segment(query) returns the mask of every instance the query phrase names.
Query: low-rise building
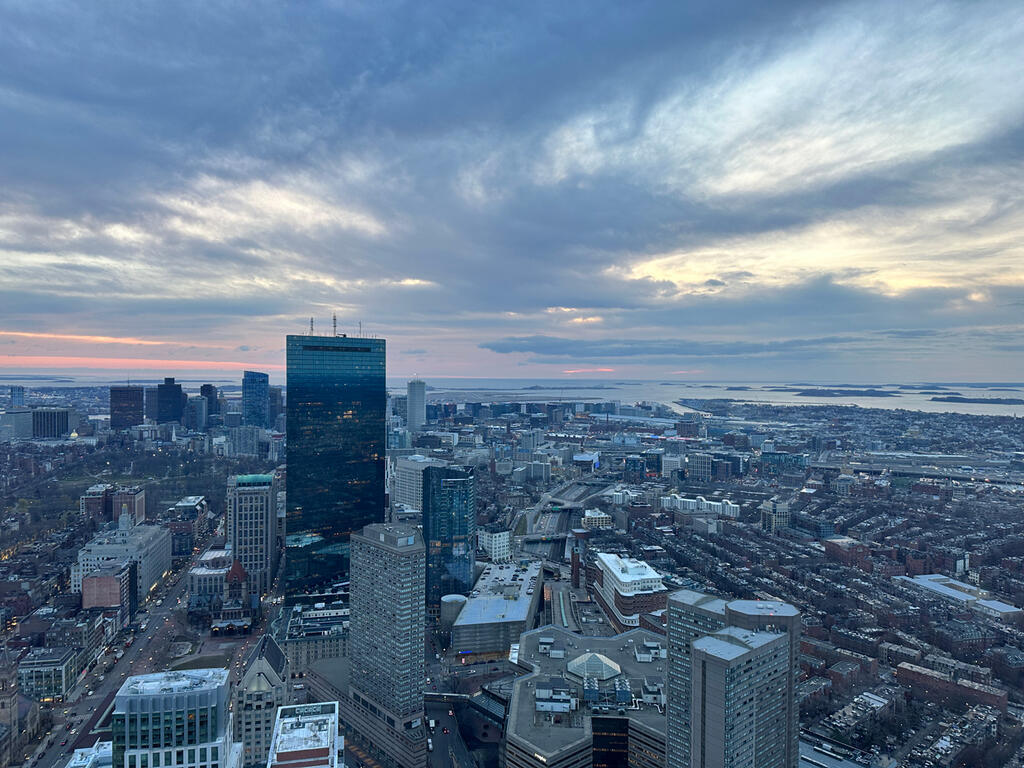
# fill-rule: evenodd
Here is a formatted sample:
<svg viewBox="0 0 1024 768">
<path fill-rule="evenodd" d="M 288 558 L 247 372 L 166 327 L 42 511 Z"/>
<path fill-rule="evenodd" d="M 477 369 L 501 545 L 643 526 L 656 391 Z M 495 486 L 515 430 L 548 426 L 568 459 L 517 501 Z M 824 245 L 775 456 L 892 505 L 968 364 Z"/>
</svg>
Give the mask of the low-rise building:
<svg viewBox="0 0 1024 768">
<path fill-rule="evenodd" d="M 122 563 L 127 559 L 138 565 L 138 599 L 141 604 L 171 568 L 171 548 L 170 533 L 162 527 L 151 525 L 133 525 L 127 528 L 129 513 L 121 517 L 125 522 L 115 530 L 102 532 L 79 550 L 77 561 L 71 567 L 71 589 L 75 592 L 82 592 L 82 579 L 99 568 Z"/>
<path fill-rule="evenodd" d="M 303 677 L 313 664 L 323 659 L 344 658 L 348 657 L 349 622 L 350 609 L 341 607 L 318 604 L 311 607 L 295 606 L 288 621 L 285 633 L 280 644 L 288 659 L 290 672 L 293 677 Z"/>
<path fill-rule="evenodd" d="M 625 558 L 615 554 L 598 552 L 594 554 L 597 579 L 594 589 L 594 595 L 614 625 L 622 630 L 639 626 L 641 615 L 665 608 L 668 592 L 660 574 L 643 561 L 632 558 Z"/>
<path fill-rule="evenodd" d="M 911 577 L 901 576 L 895 577 L 897 581 L 904 583 L 951 603 L 971 610 L 979 615 L 1005 622 L 1013 621 L 1021 615 L 1021 608 L 996 599 L 987 591 L 976 586 L 953 579 L 942 574 L 923 574 Z"/>
<path fill-rule="evenodd" d="M 77 667 L 78 652 L 73 648 L 63 647 L 34 648 L 18 662 L 18 680 L 21 691 L 27 696 L 37 701 L 49 703 L 58 703 L 63 701 L 74 685 L 77 675 Z"/>
<path fill-rule="evenodd" d="M 338 701 L 282 707 L 278 710 L 277 718 L 266 764 L 267 768 L 344 768 L 344 739 L 339 733 L 339 716 Z"/>
<path fill-rule="evenodd" d="M 639 768 L 662 768 L 665 764 L 665 684 L 667 672 L 663 638 L 641 628 L 611 637 L 583 637 L 551 625 L 522 634 L 519 644 L 518 664 L 532 672 L 515 680 L 509 701 L 504 755 L 507 768 L 564 768 L 595 765 L 627 765 Z"/>
<path fill-rule="evenodd" d="M 479 577 L 453 625 L 452 632 L 452 648 L 455 653 L 469 655 L 504 654 L 528 626 L 536 612 L 542 590 L 541 562 L 532 562 L 522 566 L 511 564 L 492 564 L 487 566 Z"/>
<path fill-rule="evenodd" d="M 500 563 L 509 562 L 512 554 L 511 543 L 511 531 L 503 527 L 491 525 L 478 529 L 478 544 L 480 549 L 487 553 L 492 562 Z"/>
</svg>

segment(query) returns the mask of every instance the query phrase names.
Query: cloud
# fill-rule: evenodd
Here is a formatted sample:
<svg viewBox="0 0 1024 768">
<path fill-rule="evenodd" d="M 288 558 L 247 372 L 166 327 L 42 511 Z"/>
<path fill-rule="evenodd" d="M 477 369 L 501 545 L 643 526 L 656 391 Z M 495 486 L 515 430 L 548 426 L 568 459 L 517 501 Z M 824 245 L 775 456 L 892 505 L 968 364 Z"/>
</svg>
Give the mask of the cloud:
<svg viewBox="0 0 1024 768">
<path fill-rule="evenodd" d="M 30 358 L 219 359 L 224 349 L 252 367 L 282 364 L 281 336 L 308 328 L 309 317 L 389 337 L 393 368 L 430 350 L 426 375 L 560 375 L 584 360 L 631 375 L 667 376 L 679 360 L 699 358 L 706 375 L 783 376 L 798 360 L 802 376 L 949 377 L 948 346 L 970 340 L 955 377 L 1020 378 L 1024 364 L 1012 349 L 1023 298 L 1024 105 L 1015 90 L 1024 73 L 1024 18 L 1012 2 L 796 2 L 770 6 L 756 2 L 447 4 L 309 2 L 301 10 L 265 0 L 245 5 L 188 1 L 173 8 L 12 5 L 0 32 L 0 327 L 12 331 L 18 366 Z M 126 335 L 139 346 L 110 356 L 100 351 Z"/>
<path fill-rule="evenodd" d="M 778 355 L 797 350 L 803 350 L 856 343 L 864 340 L 859 337 L 839 336 L 759 342 L 741 341 L 723 341 L 624 339 L 581 340 L 546 336 L 510 337 L 482 343 L 481 347 L 501 354 L 526 353 L 542 357 L 590 359 L 616 357 L 671 358 L 752 356 L 763 355 Z"/>
</svg>

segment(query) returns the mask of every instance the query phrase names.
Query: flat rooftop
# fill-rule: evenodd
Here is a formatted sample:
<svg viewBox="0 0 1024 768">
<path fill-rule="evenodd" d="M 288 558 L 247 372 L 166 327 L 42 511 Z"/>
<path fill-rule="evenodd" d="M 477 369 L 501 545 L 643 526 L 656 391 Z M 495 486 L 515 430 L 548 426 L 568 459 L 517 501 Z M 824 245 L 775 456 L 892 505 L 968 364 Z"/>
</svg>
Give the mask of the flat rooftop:
<svg viewBox="0 0 1024 768">
<path fill-rule="evenodd" d="M 628 557 L 624 558 L 615 554 L 596 552 L 595 556 L 607 571 L 613 573 L 620 582 L 626 582 L 657 579 L 662 579 L 661 574 L 654 570 L 649 564 L 644 561 Z"/>
<path fill-rule="evenodd" d="M 307 750 L 328 750 L 323 764 L 335 765 L 336 759 L 336 750 L 334 746 L 338 731 L 338 701 L 305 705 L 280 707 L 270 749 L 270 764 L 278 763 L 280 758 L 284 758 L 284 763 L 293 761 L 286 753 L 301 752 Z"/>
<path fill-rule="evenodd" d="M 489 564 L 477 581 L 471 594 L 455 622 L 455 627 L 479 624 L 524 621 L 528 618 L 535 590 L 540 587 L 541 562 L 537 561 L 523 566 L 512 564 Z"/>
<path fill-rule="evenodd" d="M 895 577 L 897 581 L 912 585 L 948 600 L 968 605 L 979 605 L 990 612 L 1000 614 L 1008 614 L 1020 611 L 1018 607 L 999 600 L 991 599 L 988 592 L 972 585 L 962 582 L 941 574 L 925 574 L 912 577 L 901 576 Z"/>
<path fill-rule="evenodd" d="M 305 638 L 320 637 L 327 635 L 342 633 L 348 629 L 350 618 L 350 610 L 346 608 L 313 608 L 293 612 L 288 622 L 286 634 L 286 640 L 293 640 Z"/>
<path fill-rule="evenodd" d="M 121 687 L 118 695 L 149 695 L 175 693 L 214 688 L 226 683 L 228 679 L 228 670 L 216 668 L 180 671 L 167 671 L 129 677 Z"/>
<path fill-rule="evenodd" d="M 781 601 L 771 600 L 734 600 L 728 602 L 728 607 L 733 610 L 748 615 L 795 617 L 799 616 L 799 610 L 790 604 Z"/>
<path fill-rule="evenodd" d="M 693 648 L 724 661 L 733 661 L 778 639 L 785 636 L 780 633 L 762 632 L 751 631 L 735 627 L 727 627 L 723 629 L 693 641 Z"/>
<path fill-rule="evenodd" d="M 640 628 L 609 637 L 580 636 L 550 624 L 523 634 L 520 639 L 518 663 L 535 671 L 515 679 L 509 705 L 508 735 L 528 744 L 538 754 L 549 757 L 591 736 L 591 717 L 627 717 L 663 739 L 666 728 L 666 714 L 654 705 L 640 704 L 638 709 L 629 709 L 630 704 L 614 703 L 614 685 L 620 680 L 624 681 L 634 697 L 640 697 L 645 682 L 664 685 L 667 680 L 667 659 L 656 657 L 650 662 L 638 662 L 634 649 L 639 647 L 643 652 L 645 642 L 665 648 L 664 636 Z M 602 695 L 598 702 L 584 702 L 583 681 L 569 671 L 570 663 L 587 654 L 597 654 L 608 659 L 620 669 L 620 673 L 599 684 Z M 536 688 L 551 678 L 562 678 L 580 702 L 578 710 L 562 714 L 560 723 L 545 718 L 548 713 L 535 711 Z M 552 647 L 564 649 L 564 658 L 554 658 L 539 650 L 542 637 Z M 619 708 L 625 708 L 623 716 L 618 714 Z"/>
</svg>

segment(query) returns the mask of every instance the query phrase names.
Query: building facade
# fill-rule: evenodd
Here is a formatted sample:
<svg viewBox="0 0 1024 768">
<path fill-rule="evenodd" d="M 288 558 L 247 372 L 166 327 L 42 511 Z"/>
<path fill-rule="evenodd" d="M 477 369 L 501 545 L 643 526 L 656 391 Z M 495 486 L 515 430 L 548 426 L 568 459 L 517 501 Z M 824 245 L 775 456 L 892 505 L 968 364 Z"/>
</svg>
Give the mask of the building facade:
<svg viewBox="0 0 1024 768">
<path fill-rule="evenodd" d="M 692 645 L 691 740 L 691 766 L 698 768 L 724 767 L 735 768 L 788 768 L 787 757 L 787 677 L 791 677 L 787 635 L 783 633 L 751 631 L 733 627 L 729 627 L 695 640 Z"/>
<path fill-rule="evenodd" d="M 289 703 L 290 679 L 288 660 L 277 642 L 269 635 L 263 635 L 249 655 L 239 681 L 233 689 L 233 711 L 235 719 L 235 734 L 242 744 L 241 765 L 245 768 L 261 768 L 266 765 L 279 709 Z"/>
<path fill-rule="evenodd" d="M 253 371 L 244 371 L 242 382 L 242 424 L 266 428 L 269 424 L 269 376 L 265 373 Z"/>
<path fill-rule="evenodd" d="M 417 527 L 398 524 L 373 524 L 352 536 L 350 655 L 348 694 L 342 701 L 342 718 L 346 726 L 346 735 L 385 765 L 398 767 L 425 764 L 424 701 L 423 697 L 425 625 L 424 592 L 426 561 L 423 539 Z"/>
<path fill-rule="evenodd" d="M 186 399 L 181 385 L 176 383 L 174 377 L 166 377 L 163 383 L 156 386 L 156 419 L 158 423 L 182 422 L 184 407 Z"/>
<path fill-rule="evenodd" d="M 385 343 L 384 339 L 288 335 L 287 340 L 287 456 L 288 476 L 285 593 L 291 603 L 330 589 L 336 583 L 347 580 L 349 537 L 366 525 L 383 519 L 385 502 L 385 438 L 386 426 Z"/>
<path fill-rule="evenodd" d="M 664 608 L 668 593 L 660 574 L 643 561 L 607 553 L 597 552 L 595 556 L 596 575 L 595 596 L 613 622 L 621 630 L 639 627 L 640 615 Z"/>
<path fill-rule="evenodd" d="M 131 527 L 143 522 L 146 518 L 146 501 L 145 488 L 138 486 L 118 486 L 112 493 L 111 502 L 112 520 L 120 522 L 122 517 L 126 516 L 130 522 Z"/>
<path fill-rule="evenodd" d="M 407 426 L 410 432 L 414 433 L 420 431 L 426 423 L 426 399 L 425 395 L 426 385 L 422 380 L 415 379 L 408 382 L 407 387 Z"/>
<path fill-rule="evenodd" d="M 113 749 L 113 765 L 119 768 L 239 768 L 241 745 L 235 743 L 229 691 L 229 673 L 223 669 L 198 669 L 186 671 L 162 672 L 129 677 L 115 696 L 111 725 Z"/>
<path fill-rule="evenodd" d="M 144 388 L 136 385 L 110 386 L 110 429 L 115 430 L 127 429 L 144 422 Z"/>
<path fill-rule="evenodd" d="M 427 550 L 426 595 L 428 613 L 434 617 L 439 616 L 441 599 L 446 594 L 467 594 L 473 587 L 476 540 L 477 536 L 475 475 L 472 467 L 432 467 L 425 468 L 423 475 L 423 535 Z"/>
<path fill-rule="evenodd" d="M 227 481 L 226 510 L 226 535 L 234 558 L 240 562 L 250 579 L 250 586 L 260 594 L 267 594 L 276 575 L 279 556 L 277 549 L 277 502 L 278 484 L 273 473 L 230 476 Z"/>
<path fill-rule="evenodd" d="M 785 715 L 779 737 L 783 746 L 781 767 L 794 768 L 798 765 L 799 713 L 795 690 L 801 630 L 800 612 L 791 605 L 779 601 L 725 600 L 715 596 L 691 590 L 680 590 L 669 596 L 667 624 L 669 666 L 667 706 L 668 718 L 667 745 L 667 768 L 696 768 L 702 764 L 691 760 L 696 741 L 693 736 L 693 700 L 700 692 L 694 685 L 694 648 L 696 641 L 729 628 L 751 632 L 780 633 L 785 639 L 787 672 L 780 683 Z M 765 707 L 774 708 L 776 700 L 766 700 Z"/>
<path fill-rule="evenodd" d="M 127 560 L 135 562 L 138 567 L 138 602 L 143 602 L 151 591 L 171 568 L 171 534 L 164 528 L 148 525 L 140 525 L 99 534 L 79 550 L 77 561 L 71 567 L 71 591 L 82 592 L 82 579 L 96 570 L 112 564 L 120 564 Z"/>
<path fill-rule="evenodd" d="M 392 486 L 391 499 L 392 505 L 404 505 L 409 508 L 422 511 L 423 503 L 423 481 L 424 473 L 428 467 L 448 467 L 448 462 L 444 460 L 417 454 L 409 456 L 400 456 L 394 462 L 394 470 L 392 476 Z"/>
</svg>

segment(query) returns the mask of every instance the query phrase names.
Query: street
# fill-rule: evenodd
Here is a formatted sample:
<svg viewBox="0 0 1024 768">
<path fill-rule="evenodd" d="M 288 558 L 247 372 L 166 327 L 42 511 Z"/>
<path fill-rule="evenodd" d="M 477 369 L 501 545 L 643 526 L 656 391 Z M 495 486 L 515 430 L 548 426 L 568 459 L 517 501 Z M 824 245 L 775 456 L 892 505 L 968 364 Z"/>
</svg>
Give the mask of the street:
<svg viewBox="0 0 1024 768">
<path fill-rule="evenodd" d="M 97 739 L 100 725 L 106 727 L 115 694 L 128 676 L 168 669 L 170 643 L 183 630 L 171 614 L 180 609 L 184 617 L 184 596 L 187 585 L 186 575 L 195 558 L 172 571 L 163 584 L 155 590 L 138 615 L 137 622 L 147 628 L 137 633 L 130 647 L 123 649 L 123 642 L 110 646 L 114 650 L 121 648 L 125 651 L 121 659 L 116 660 L 109 672 L 103 674 L 103 660 L 82 677 L 64 703 L 54 705 L 52 730 L 24 765 L 34 768 L 58 768 L 66 763 L 69 755 L 76 748 L 91 746 Z"/>
</svg>

